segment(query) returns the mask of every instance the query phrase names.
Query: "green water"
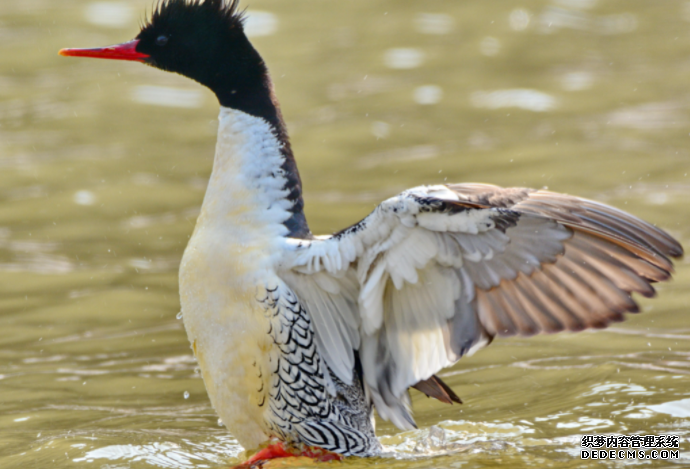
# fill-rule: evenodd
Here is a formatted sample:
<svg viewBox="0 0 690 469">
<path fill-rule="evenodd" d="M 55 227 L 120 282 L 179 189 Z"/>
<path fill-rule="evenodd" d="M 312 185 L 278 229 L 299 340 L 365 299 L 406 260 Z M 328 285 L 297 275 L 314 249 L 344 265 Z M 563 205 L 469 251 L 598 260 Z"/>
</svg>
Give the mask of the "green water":
<svg viewBox="0 0 690 469">
<path fill-rule="evenodd" d="M 217 108 L 211 93 L 184 79 L 136 64 L 57 57 L 58 48 L 101 46 L 132 39 L 148 0 L 95 4 L 80 0 L 1 0 L 0 9 L 0 468 L 221 468 L 237 462 L 241 449 L 213 415 L 178 314 L 177 265 L 195 222 L 213 157 Z M 690 238 L 690 2 L 670 0 L 385 1 L 251 0 L 250 11 L 259 12 L 253 41 L 270 65 L 302 173 L 311 228 L 319 234 L 343 228 L 363 217 L 381 200 L 418 184 L 469 181 L 548 188 L 608 202 L 664 227 L 686 244 Z M 636 463 L 668 468 L 690 464 L 690 395 L 690 268 L 680 260 L 674 281 L 660 286 L 658 299 L 641 301 L 643 313 L 608 330 L 500 341 L 441 374 L 465 402 L 448 407 L 413 393 L 419 431 L 402 434 L 383 421 L 378 430 L 394 459 L 347 461 L 344 467 L 577 467 Z M 673 433 L 683 437 L 680 461 L 582 462 L 578 453 L 581 434 Z"/>
</svg>

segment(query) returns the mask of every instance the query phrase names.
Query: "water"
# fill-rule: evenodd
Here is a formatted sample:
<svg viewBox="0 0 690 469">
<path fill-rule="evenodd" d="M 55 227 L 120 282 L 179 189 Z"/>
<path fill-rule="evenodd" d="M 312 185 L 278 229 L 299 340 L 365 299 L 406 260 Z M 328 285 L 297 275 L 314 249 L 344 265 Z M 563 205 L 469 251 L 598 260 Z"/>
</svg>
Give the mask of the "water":
<svg viewBox="0 0 690 469">
<path fill-rule="evenodd" d="M 0 403 L 0 467 L 167 468 L 225 467 L 239 460 L 241 449 L 211 409 L 180 322 L 176 270 L 194 223 L 211 168 L 217 109 L 211 93 L 184 79 L 135 64 L 57 57 L 58 48 L 99 46 L 130 40 L 149 1 L 7 1 L 0 3 Z M 434 0 L 426 2 L 345 2 L 253 0 L 249 7 L 261 12 L 254 24 L 254 41 L 270 65 L 302 172 L 308 216 L 315 233 L 335 231 L 363 217 L 382 199 L 420 183 L 473 181 L 548 188 L 606 201 L 666 228 L 687 245 L 690 235 L 690 84 L 690 3 L 685 1 L 571 0 L 500 2 Z M 441 374 L 463 399 L 463 405 L 445 406 L 412 393 L 420 430 L 403 434 L 384 422 L 378 428 L 391 459 L 345 462 L 346 467 L 579 467 L 579 437 L 588 433 L 674 433 L 687 437 L 690 383 L 690 269 L 681 260 L 673 283 L 660 285 L 658 299 L 641 301 L 643 313 L 605 331 L 496 341 L 490 347 Z M 681 465 L 688 464 L 690 448 L 684 443 Z M 668 468 L 673 462 L 650 462 Z"/>
</svg>

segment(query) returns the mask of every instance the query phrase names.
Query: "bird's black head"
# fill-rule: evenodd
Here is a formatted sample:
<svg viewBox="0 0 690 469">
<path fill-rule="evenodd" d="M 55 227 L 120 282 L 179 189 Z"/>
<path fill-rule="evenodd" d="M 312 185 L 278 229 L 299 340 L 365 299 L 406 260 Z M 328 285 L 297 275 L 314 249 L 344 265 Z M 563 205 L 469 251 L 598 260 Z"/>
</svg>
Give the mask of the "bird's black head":
<svg viewBox="0 0 690 469">
<path fill-rule="evenodd" d="M 242 12 L 238 11 L 238 0 L 163 0 L 157 6 L 137 37 L 136 51 L 147 55 L 143 62 L 158 68 L 181 74 L 195 80 L 217 92 L 237 93 L 262 83 L 266 74 L 266 68 L 261 58 L 244 34 Z"/>
<path fill-rule="evenodd" d="M 237 109 L 265 119 L 277 127 L 282 127 L 280 113 L 273 95 L 271 83 L 265 63 L 246 37 L 243 28 L 243 13 L 238 10 L 238 0 L 162 0 L 155 8 L 150 18 L 133 41 L 110 47 L 95 49 L 62 49 L 60 55 L 80 56 L 139 61 L 163 70 L 178 73 L 209 87 L 217 96 L 221 105 Z"/>
</svg>

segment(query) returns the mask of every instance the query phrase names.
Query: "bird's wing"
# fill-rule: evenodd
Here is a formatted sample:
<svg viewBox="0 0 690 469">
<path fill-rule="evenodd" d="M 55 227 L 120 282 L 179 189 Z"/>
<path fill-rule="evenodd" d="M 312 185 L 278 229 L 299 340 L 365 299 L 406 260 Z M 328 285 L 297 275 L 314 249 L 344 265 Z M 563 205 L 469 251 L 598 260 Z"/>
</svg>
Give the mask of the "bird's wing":
<svg viewBox="0 0 690 469">
<path fill-rule="evenodd" d="M 638 311 L 631 292 L 654 296 L 653 282 L 668 280 L 673 267 L 669 257 L 682 256 L 682 247 L 667 233 L 622 211 L 589 200 L 543 191 L 517 188 L 507 189 L 481 184 L 456 185 L 417 187 L 381 203 L 366 219 L 335 235 L 313 240 L 293 240 L 286 264 L 286 282 L 293 288 L 309 312 L 315 327 L 318 348 L 331 370 L 344 382 L 351 382 L 355 350 L 359 350 L 365 382 L 371 392 L 379 414 L 403 429 L 414 426 L 405 390 L 455 362 L 465 354 L 489 343 L 493 337 L 600 328 L 623 319 L 623 313 Z"/>
</svg>

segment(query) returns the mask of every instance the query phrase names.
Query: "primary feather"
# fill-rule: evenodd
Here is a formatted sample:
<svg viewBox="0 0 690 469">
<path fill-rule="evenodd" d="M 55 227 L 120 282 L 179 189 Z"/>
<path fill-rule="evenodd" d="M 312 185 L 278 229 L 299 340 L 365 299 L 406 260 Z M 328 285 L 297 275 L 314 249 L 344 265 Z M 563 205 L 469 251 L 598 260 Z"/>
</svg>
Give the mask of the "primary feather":
<svg viewBox="0 0 690 469">
<path fill-rule="evenodd" d="M 433 377 L 439 370 L 456 362 L 462 356 L 488 344 L 494 336 L 527 335 L 601 327 L 623 319 L 623 313 L 639 310 L 631 294 L 654 295 L 652 283 L 668 279 L 673 268 L 669 258 L 683 255 L 681 246 L 665 232 L 622 211 L 588 200 L 545 191 L 474 184 L 414 188 L 382 203 L 374 212 L 358 224 L 329 238 L 305 242 L 291 253 L 293 270 L 302 272 L 306 283 L 311 276 L 342 273 L 333 269 L 333 258 L 346 261 L 359 280 L 358 310 L 348 310 L 361 322 L 360 335 L 364 378 L 380 414 L 405 430 L 414 427 L 406 389 Z M 329 317 L 315 316 L 316 329 L 334 328 Z"/>
</svg>

